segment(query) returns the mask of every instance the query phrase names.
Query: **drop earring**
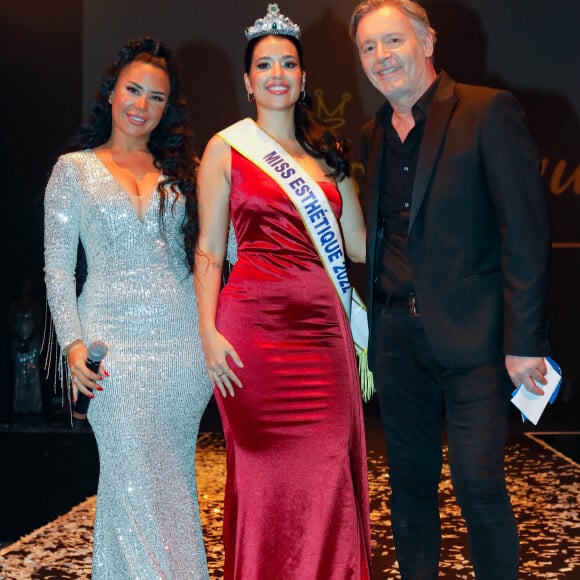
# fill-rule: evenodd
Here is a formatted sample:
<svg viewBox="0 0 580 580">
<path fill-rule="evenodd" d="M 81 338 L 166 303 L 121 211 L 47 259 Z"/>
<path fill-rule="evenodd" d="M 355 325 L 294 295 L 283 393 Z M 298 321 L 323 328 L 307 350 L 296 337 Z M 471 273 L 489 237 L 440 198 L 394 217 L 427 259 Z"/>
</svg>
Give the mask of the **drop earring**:
<svg viewBox="0 0 580 580">
<path fill-rule="evenodd" d="M 305 83 L 305 76 L 303 76 L 302 81 L 301 92 L 299 96 L 299 100 L 300 102 L 304 102 L 306 98 Z"/>
</svg>

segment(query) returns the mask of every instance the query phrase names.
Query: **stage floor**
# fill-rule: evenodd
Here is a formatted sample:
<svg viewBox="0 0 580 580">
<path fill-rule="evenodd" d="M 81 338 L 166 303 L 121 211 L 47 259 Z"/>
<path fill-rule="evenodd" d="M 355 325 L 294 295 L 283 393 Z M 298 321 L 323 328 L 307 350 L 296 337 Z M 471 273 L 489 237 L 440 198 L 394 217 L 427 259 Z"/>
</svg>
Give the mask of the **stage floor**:
<svg viewBox="0 0 580 580">
<path fill-rule="evenodd" d="M 580 519 L 579 512 L 580 486 L 578 462 L 549 444 L 568 440 L 572 455 L 577 452 L 580 433 L 573 434 L 570 428 L 528 432 L 525 426 L 516 424 L 510 431 L 506 471 L 521 538 L 521 580 L 548 578 L 570 580 L 580 577 Z M 69 509 L 61 510 L 62 515 L 0 549 L 0 579 L 90 579 L 92 538 L 95 498 L 89 490 L 90 497 Z M 40 499 L 49 504 L 51 495 L 61 495 L 70 501 L 79 490 L 71 491 L 77 473 L 92 480 L 86 489 L 96 486 L 96 451 L 91 432 L 72 434 L 55 425 L 49 428 L 42 425 L 30 425 L 19 434 L 6 427 L 0 430 L 3 458 L 7 445 L 14 447 L 16 439 L 23 453 L 33 454 L 31 449 L 45 448 L 44 459 L 29 456 L 26 469 L 33 473 L 40 468 L 43 460 L 56 470 L 54 456 L 68 456 L 66 470 L 48 475 L 39 473 L 30 486 L 36 490 L 28 503 Z M 223 578 L 223 553 L 221 542 L 222 503 L 225 474 L 224 442 L 221 432 L 209 417 L 202 426 L 205 430 L 200 434 L 196 465 L 204 534 L 212 579 Z M 385 467 L 385 452 L 379 418 L 371 412 L 366 421 L 368 448 L 374 578 L 387 580 L 399 578 L 389 521 L 389 490 Z M 443 525 L 442 578 L 455 580 L 473 578 L 466 545 L 466 532 L 452 493 L 448 467 L 445 465 L 440 490 L 440 501 Z M 3 513 L 16 514 L 27 506 L 17 503 L 16 488 L 2 492 Z M 12 465 L 11 474 L 19 481 L 18 468 Z M 55 449 L 46 451 L 52 443 Z"/>
</svg>

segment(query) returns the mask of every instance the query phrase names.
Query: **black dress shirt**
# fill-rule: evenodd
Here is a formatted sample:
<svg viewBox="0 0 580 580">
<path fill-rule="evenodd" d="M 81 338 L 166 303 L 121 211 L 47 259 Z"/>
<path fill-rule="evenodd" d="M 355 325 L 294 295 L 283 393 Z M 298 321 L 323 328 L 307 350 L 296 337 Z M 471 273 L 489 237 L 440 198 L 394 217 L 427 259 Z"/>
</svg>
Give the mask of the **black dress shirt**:
<svg viewBox="0 0 580 580">
<path fill-rule="evenodd" d="M 407 239 L 414 181 L 426 119 L 426 114 L 439 80 L 439 76 L 411 109 L 415 124 L 403 142 L 392 124 L 393 109 L 387 102 L 377 116 L 378 122 L 382 124 L 385 135 L 382 184 L 379 203 L 380 219 L 385 234 L 380 249 L 380 263 L 378 267 L 378 293 L 393 298 L 406 298 L 414 291 L 413 276 L 407 257 Z"/>
</svg>

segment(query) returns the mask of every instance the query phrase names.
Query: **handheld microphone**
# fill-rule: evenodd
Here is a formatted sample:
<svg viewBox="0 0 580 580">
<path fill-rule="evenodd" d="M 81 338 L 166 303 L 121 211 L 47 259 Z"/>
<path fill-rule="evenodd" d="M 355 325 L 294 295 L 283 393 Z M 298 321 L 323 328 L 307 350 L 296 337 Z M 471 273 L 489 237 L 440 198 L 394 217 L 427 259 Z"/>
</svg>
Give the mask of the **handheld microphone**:
<svg viewBox="0 0 580 580">
<path fill-rule="evenodd" d="M 101 341 L 94 341 L 89 345 L 87 354 L 86 367 L 97 374 L 101 361 L 105 358 L 108 349 L 105 343 Z M 72 413 L 73 419 L 73 429 L 81 426 L 86 418 L 89 405 L 91 398 L 79 392 L 77 396 L 77 400 L 74 405 Z"/>
</svg>

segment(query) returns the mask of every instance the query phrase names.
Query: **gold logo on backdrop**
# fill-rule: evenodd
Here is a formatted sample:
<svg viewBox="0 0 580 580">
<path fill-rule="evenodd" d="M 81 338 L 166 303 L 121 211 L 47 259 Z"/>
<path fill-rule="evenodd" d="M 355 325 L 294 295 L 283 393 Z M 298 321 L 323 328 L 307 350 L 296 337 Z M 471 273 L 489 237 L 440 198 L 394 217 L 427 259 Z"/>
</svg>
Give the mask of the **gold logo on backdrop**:
<svg viewBox="0 0 580 580">
<path fill-rule="evenodd" d="M 541 171 L 546 187 L 552 195 L 557 196 L 561 199 L 568 197 L 569 194 L 580 195 L 580 166 L 573 167 L 570 163 L 565 160 L 559 160 L 552 166 L 549 158 L 542 158 Z M 553 242 L 551 247 L 566 249 L 580 249 L 580 242 L 576 241 L 568 241 L 566 242 Z"/>
<path fill-rule="evenodd" d="M 569 189 L 571 193 L 580 194 L 580 166 L 576 166 L 575 170 L 570 169 L 569 174 L 567 174 L 568 161 L 564 160 L 558 161 L 552 169 L 550 167 L 550 159 L 544 158 L 541 165 L 541 172 L 548 187 L 550 192 L 554 195 L 560 195 L 566 193 Z M 548 173 L 549 167 L 551 170 L 551 177 Z"/>
<path fill-rule="evenodd" d="M 346 104 L 350 101 L 352 97 L 351 93 L 346 92 L 342 94 L 341 100 L 335 108 L 331 110 L 328 108 L 324 100 L 324 92 L 321 88 L 314 91 L 315 101 L 315 109 L 316 115 L 332 128 L 337 129 L 344 126 L 346 123 L 345 113 L 346 109 Z"/>
</svg>

